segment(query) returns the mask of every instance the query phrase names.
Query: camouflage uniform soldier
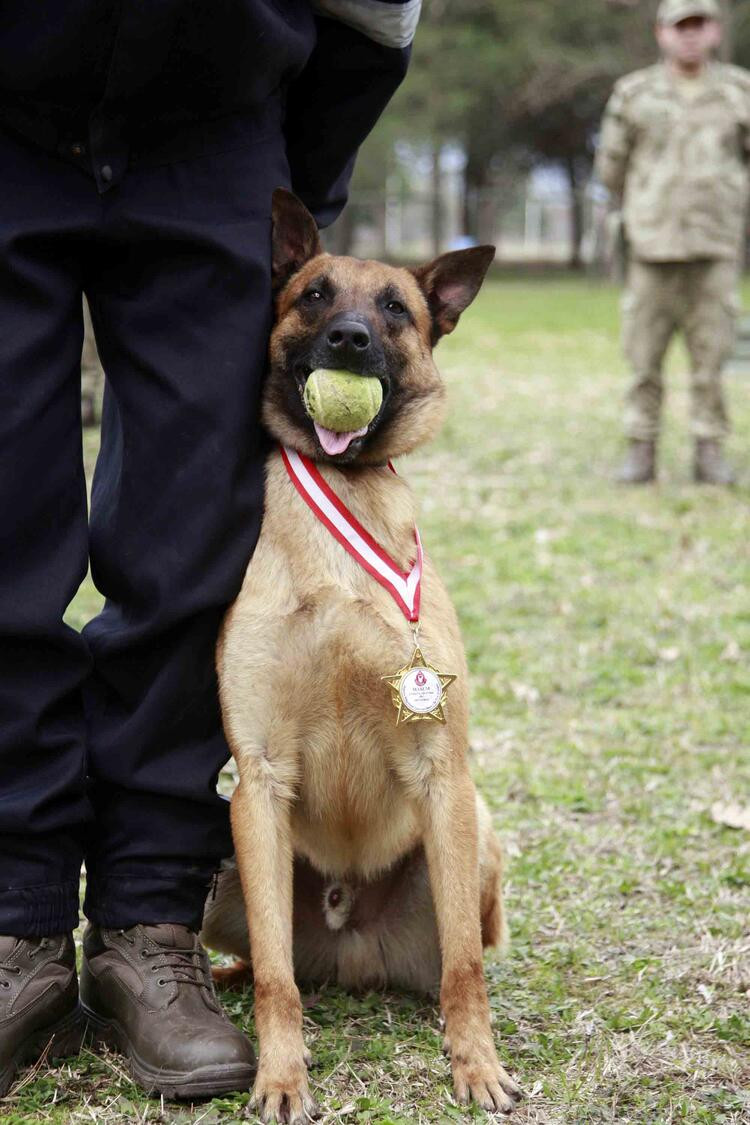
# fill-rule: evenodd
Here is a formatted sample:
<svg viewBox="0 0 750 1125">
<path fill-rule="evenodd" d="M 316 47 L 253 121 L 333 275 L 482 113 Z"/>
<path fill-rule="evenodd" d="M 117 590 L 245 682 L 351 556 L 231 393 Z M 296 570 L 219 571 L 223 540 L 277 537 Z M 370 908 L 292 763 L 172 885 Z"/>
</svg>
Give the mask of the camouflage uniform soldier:
<svg viewBox="0 0 750 1125">
<path fill-rule="evenodd" d="M 694 477 L 701 482 L 729 485 L 735 477 L 723 457 L 722 443 L 729 426 L 721 386 L 721 368 L 733 344 L 737 278 L 748 192 L 747 162 L 750 151 L 750 71 L 708 60 L 721 37 L 717 0 L 662 0 L 657 15 L 656 35 L 663 54 L 662 62 L 619 79 L 606 108 L 596 166 L 599 177 L 621 205 L 630 258 L 623 308 L 623 347 L 634 374 L 626 396 L 625 429 L 630 448 L 617 478 L 623 483 L 636 484 L 654 480 L 662 393 L 662 360 L 675 329 L 682 328 L 691 360 L 692 430 L 695 441 Z"/>
</svg>

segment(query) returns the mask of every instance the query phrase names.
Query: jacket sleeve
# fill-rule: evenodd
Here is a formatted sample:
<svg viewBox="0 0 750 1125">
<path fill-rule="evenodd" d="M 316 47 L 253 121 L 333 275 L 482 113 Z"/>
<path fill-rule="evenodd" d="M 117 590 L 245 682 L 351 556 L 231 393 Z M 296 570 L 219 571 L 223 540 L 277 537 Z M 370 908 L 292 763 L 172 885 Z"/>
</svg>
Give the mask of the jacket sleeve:
<svg viewBox="0 0 750 1125">
<path fill-rule="evenodd" d="M 406 74 L 412 39 L 418 18 L 421 0 L 313 0 L 317 33 L 317 43 L 306 66 L 287 92 L 285 131 L 292 189 L 302 199 L 321 227 L 331 224 L 344 207 L 357 152 Z"/>
<path fill-rule="evenodd" d="M 606 186 L 615 202 L 619 203 L 623 193 L 629 157 L 632 144 L 632 131 L 627 115 L 626 100 L 621 90 L 616 85 L 604 111 L 600 138 L 595 160 L 595 171 L 602 183 Z"/>
</svg>

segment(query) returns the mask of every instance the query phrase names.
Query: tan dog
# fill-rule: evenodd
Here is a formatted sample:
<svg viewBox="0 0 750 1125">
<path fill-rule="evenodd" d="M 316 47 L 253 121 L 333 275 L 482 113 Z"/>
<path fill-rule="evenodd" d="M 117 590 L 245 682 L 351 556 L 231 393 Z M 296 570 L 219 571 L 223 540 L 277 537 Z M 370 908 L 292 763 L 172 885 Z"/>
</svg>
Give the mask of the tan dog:
<svg viewBox="0 0 750 1125">
<path fill-rule="evenodd" d="M 502 939 L 501 856 L 486 807 L 476 793 L 467 764 L 467 672 L 456 614 L 428 556 L 425 560 L 421 596 L 421 645 L 427 660 L 442 672 L 458 674 L 447 695 L 444 724 L 428 720 L 397 724 L 390 689 L 381 679 L 407 665 L 413 649 L 412 628 L 390 594 L 348 554 L 298 495 L 277 449 L 269 456 L 263 529 L 239 596 L 225 617 L 217 657 L 224 726 L 241 778 L 230 807 L 237 864 L 247 911 L 245 923 L 237 871 L 226 871 L 208 908 L 203 936 L 208 945 L 252 960 L 260 1057 L 253 1101 L 263 1120 L 300 1123 L 317 1112 L 309 1090 L 299 991 L 294 980 L 335 980 L 346 986 L 391 985 L 428 990 L 438 985 L 457 1098 L 509 1113 L 519 1092 L 495 1055 L 481 949 Z M 415 505 L 407 484 L 387 467 L 387 459 L 405 454 L 435 434 L 444 416 L 444 390 L 430 353 L 477 293 L 494 252 L 488 246 L 450 253 L 415 271 L 322 253 L 314 220 L 294 196 L 280 189 L 274 196 L 273 250 L 277 303 L 264 405 L 265 424 L 280 443 L 315 460 L 327 483 L 404 571 L 414 560 Z M 312 369 L 341 367 L 382 380 L 384 403 L 365 433 L 331 437 L 308 418 L 301 392 Z"/>
</svg>

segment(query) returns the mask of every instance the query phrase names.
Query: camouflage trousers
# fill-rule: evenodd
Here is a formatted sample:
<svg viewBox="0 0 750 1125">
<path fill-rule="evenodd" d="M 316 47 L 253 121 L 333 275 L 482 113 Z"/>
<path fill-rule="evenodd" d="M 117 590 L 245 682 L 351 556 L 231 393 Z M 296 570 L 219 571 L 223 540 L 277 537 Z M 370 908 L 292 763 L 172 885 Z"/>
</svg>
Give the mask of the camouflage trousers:
<svg viewBox="0 0 750 1125">
<path fill-rule="evenodd" d="M 696 438 L 721 439 L 729 429 L 721 382 L 722 367 L 733 346 L 737 305 L 737 262 L 727 259 L 703 260 L 669 263 L 654 263 L 631 259 L 628 268 L 627 283 L 622 305 L 622 332 L 624 353 L 632 369 L 632 380 L 626 394 L 624 424 L 626 435 L 631 438 L 646 440 L 658 438 L 663 393 L 662 362 L 671 338 L 678 329 L 682 330 L 690 357 L 691 371 L 691 430 Z"/>
</svg>

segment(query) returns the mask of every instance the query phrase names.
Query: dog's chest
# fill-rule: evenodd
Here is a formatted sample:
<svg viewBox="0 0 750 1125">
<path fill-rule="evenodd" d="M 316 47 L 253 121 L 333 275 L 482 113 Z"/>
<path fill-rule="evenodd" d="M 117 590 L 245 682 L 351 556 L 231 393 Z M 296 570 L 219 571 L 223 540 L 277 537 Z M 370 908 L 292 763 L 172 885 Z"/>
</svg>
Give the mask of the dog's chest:
<svg viewBox="0 0 750 1125">
<path fill-rule="evenodd" d="M 406 644 L 413 631 L 407 615 L 390 588 L 378 581 L 358 531 L 362 531 L 379 553 L 381 566 L 389 573 L 400 577 L 413 572 L 417 551 L 413 500 L 406 484 L 384 466 L 345 474 L 328 470 L 328 482 L 333 488 L 342 513 L 340 525 L 335 527 L 309 506 L 295 488 L 279 458 L 272 458 L 268 472 L 266 515 L 262 534 L 283 557 L 295 622 L 304 630 L 306 621 L 312 625 L 309 636 L 325 645 L 352 646 L 357 655 L 360 672 L 370 666 L 370 657 L 385 646 L 397 651 Z M 252 582 L 253 564 L 247 574 Z"/>
<path fill-rule="evenodd" d="M 411 848 L 417 835 L 414 813 L 406 794 L 400 762 L 419 757 L 416 730 L 397 729 L 390 691 L 383 678 L 408 662 L 412 648 L 411 627 L 386 593 L 328 536 L 320 535 L 311 554 L 317 563 L 315 583 L 295 585 L 299 605 L 288 616 L 280 648 L 283 670 L 276 688 L 299 733 L 296 799 L 291 817 L 296 848 L 318 868 L 339 874 L 356 871 L 364 875 L 388 865 L 393 856 Z"/>
<path fill-rule="evenodd" d="M 223 709 L 244 732 L 247 744 L 263 751 L 279 776 L 294 777 L 293 823 L 296 848 L 322 870 L 377 870 L 413 844 L 417 831 L 409 774 L 421 771 L 435 733 L 424 723 L 397 726 L 390 688 L 383 678 L 405 666 L 413 653 L 413 628 L 390 594 L 351 556 L 298 497 L 278 459 L 268 469 L 267 504 L 261 536 L 239 597 L 228 619 L 220 668 Z M 414 516 L 404 484 L 390 474 L 375 478 L 374 519 L 361 504 L 355 514 L 406 570 L 414 549 Z M 429 655 L 451 672 L 461 656 L 454 613 L 435 574 L 427 564 L 423 581 L 421 627 L 429 644 Z M 387 524 L 392 503 L 396 532 Z"/>
</svg>

